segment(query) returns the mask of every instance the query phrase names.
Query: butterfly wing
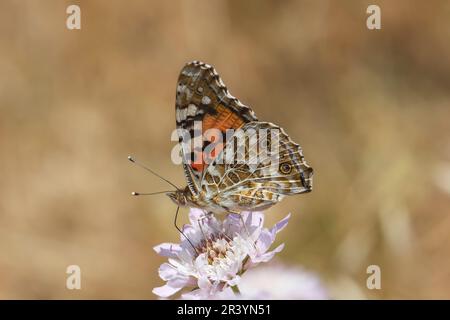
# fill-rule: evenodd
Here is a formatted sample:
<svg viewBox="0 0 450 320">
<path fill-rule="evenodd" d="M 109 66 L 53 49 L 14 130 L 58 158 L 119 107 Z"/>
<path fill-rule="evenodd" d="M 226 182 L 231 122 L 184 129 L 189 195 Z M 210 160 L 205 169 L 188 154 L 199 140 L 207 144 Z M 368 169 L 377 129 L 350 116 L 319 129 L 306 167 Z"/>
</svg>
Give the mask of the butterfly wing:
<svg viewBox="0 0 450 320">
<path fill-rule="evenodd" d="M 286 195 L 298 194 L 312 191 L 312 179 L 313 169 L 307 165 L 300 146 L 292 141 L 282 128 L 267 122 L 251 122 L 246 124 L 234 134 L 233 139 L 227 141 L 225 148 L 204 172 L 201 182 L 201 187 L 207 197 L 225 210 L 239 212 L 245 210 L 263 210 L 277 203 Z M 243 149 L 239 150 L 236 146 L 236 141 L 242 141 L 238 144 Z M 238 158 L 242 154 L 246 155 L 246 159 Z"/>
<path fill-rule="evenodd" d="M 183 166 L 189 189 L 196 196 L 200 187 L 200 181 L 207 164 L 204 159 L 204 151 L 207 144 L 203 143 L 201 135 L 209 129 L 215 128 L 224 133 L 228 129 L 236 129 L 249 122 L 258 120 L 250 108 L 231 95 L 218 74 L 212 66 L 198 61 L 194 61 L 185 65 L 181 71 L 178 79 L 176 93 L 176 125 L 180 142 L 182 146 Z M 196 145 L 195 139 L 202 141 Z"/>
</svg>

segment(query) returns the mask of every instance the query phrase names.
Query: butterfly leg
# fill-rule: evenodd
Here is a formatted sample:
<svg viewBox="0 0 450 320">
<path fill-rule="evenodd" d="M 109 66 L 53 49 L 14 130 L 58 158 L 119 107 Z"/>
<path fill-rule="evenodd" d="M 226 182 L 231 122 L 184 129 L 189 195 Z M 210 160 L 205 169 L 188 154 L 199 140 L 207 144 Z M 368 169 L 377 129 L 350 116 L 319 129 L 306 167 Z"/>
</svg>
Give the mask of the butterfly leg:
<svg viewBox="0 0 450 320">
<path fill-rule="evenodd" d="M 246 232 L 248 237 L 251 238 L 251 236 L 248 230 L 244 220 L 242 214 L 238 213 L 239 217 Z"/>
<path fill-rule="evenodd" d="M 203 217 L 197 220 L 197 222 L 199 227 L 204 239 L 207 240 L 206 234 L 204 232 L 202 227 L 202 223 L 204 219 Z"/>
<path fill-rule="evenodd" d="M 179 212 L 179 208 L 180 208 L 178 205 L 176 212 L 174 220 L 174 225 L 177 230 L 183 235 L 192 247 L 197 254 L 199 253 L 197 249 L 193 244 L 191 241 L 179 227 L 178 228 L 177 221 Z"/>
<path fill-rule="evenodd" d="M 204 224 L 204 220 L 208 219 L 213 213 L 212 212 L 208 212 L 202 216 L 197 220 L 197 223 L 201 232 L 202 232 L 204 239 L 207 240 L 206 234 L 204 232 L 202 225 Z"/>
</svg>

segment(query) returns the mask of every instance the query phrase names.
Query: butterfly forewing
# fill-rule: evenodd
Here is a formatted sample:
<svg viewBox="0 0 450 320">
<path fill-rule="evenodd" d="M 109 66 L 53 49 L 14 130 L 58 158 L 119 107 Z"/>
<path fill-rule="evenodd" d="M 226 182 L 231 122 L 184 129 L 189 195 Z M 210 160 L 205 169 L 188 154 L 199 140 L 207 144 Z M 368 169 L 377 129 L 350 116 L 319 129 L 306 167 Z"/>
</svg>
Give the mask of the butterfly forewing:
<svg viewBox="0 0 450 320">
<path fill-rule="evenodd" d="M 176 123 L 180 142 L 182 143 L 182 148 L 184 168 L 188 184 L 193 192 L 198 193 L 199 180 L 206 165 L 204 150 L 206 146 L 202 140 L 202 135 L 209 129 L 217 129 L 224 133 L 228 129 L 236 129 L 240 127 L 245 123 L 258 120 L 251 109 L 243 104 L 237 99 L 231 95 L 223 82 L 213 67 L 209 65 L 198 61 L 194 61 L 185 65 L 181 72 L 177 83 L 176 94 Z M 196 143 L 195 139 L 200 139 L 200 143 Z M 196 127 L 196 123 L 201 125 Z"/>
</svg>

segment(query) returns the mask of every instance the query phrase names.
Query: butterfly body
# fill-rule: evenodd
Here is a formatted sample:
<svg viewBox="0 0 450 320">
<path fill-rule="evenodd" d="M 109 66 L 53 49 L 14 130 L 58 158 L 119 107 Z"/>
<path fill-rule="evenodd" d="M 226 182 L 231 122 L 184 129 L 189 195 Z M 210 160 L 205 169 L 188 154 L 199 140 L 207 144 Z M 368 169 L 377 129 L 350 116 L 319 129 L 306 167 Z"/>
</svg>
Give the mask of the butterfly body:
<svg viewBox="0 0 450 320">
<path fill-rule="evenodd" d="M 183 167 L 188 186 L 184 189 L 167 194 L 175 203 L 181 206 L 197 207 L 212 213 L 237 213 L 245 211 L 265 210 L 282 200 L 284 196 L 308 192 L 312 190 L 312 168 L 307 165 L 300 146 L 292 141 L 283 129 L 271 123 L 258 121 L 253 111 L 231 95 L 213 67 L 198 61 L 186 64 L 180 74 L 177 85 L 176 98 L 176 121 L 183 160 Z M 196 145 L 191 140 L 199 136 L 206 136 L 208 132 L 214 132 L 216 137 Z M 197 124 L 201 130 L 200 135 L 195 129 Z M 214 146 L 213 151 L 207 151 L 210 146 Z"/>
</svg>

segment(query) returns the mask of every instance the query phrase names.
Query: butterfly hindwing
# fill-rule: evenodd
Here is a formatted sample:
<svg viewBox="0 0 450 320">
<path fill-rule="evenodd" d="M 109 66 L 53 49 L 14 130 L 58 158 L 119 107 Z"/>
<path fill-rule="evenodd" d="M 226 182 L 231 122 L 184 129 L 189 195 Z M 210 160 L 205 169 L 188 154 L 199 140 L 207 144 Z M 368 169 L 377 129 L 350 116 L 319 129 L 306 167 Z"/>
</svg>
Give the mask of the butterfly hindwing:
<svg viewBox="0 0 450 320">
<path fill-rule="evenodd" d="M 282 128 L 267 122 L 249 122 L 236 132 L 234 138 L 238 135 L 247 134 L 247 138 L 253 133 L 257 133 L 256 139 L 251 142 L 251 138 L 246 139 L 244 148 L 239 151 L 245 155 L 243 163 L 235 163 L 239 158 L 237 147 L 228 148 L 232 140 L 228 141 L 223 151 L 205 170 L 201 182 L 201 188 L 208 198 L 230 211 L 255 210 L 262 210 L 271 206 L 280 201 L 286 195 L 308 192 L 312 190 L 312 168 L 306 164 L 300 146 L 292 141 Z M 260 148 L 262 138 L 267 141 L 266 146 L 274 143 L 269 152 Z M 231 158 L 227 157 L 226 152 L 231 152 L 234 161 L 230 162 Z"/>
</svg>

